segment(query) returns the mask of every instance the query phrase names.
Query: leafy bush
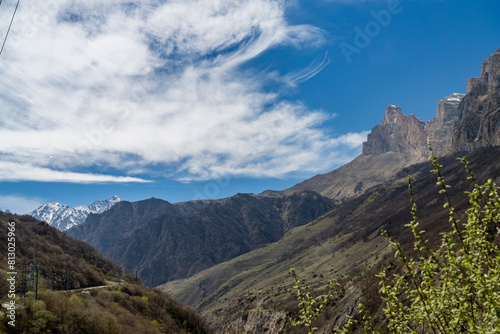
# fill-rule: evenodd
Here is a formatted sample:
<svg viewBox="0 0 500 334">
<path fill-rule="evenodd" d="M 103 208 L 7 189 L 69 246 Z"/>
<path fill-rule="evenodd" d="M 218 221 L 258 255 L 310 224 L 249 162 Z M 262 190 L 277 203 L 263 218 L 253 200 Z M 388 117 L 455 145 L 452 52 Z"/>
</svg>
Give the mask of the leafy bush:
<svg viewBox="0 0 500 334">
<path fill-rule="evenodd" d="M 483 185 L 479 185 L 470 169 L 466 158 L 462 159 L 470 179 L 474 185 L 474 190 L 468 193 L 471 207 L 467 210 L 467 221 L 464 225 L 456 218 L 455 211 L 450 202 L 446 185 L 440 171 L 441 167 L 433 153 L 430 158 L 436 169 L 432 171 L 438 175 L 438 183 L 445 198 L 445 208 L 449 208 L 449 220 L 452 226 L 451 232 L 442 234 L 442 245 L 436 249 L 429 249 L 427 242 L 423 237 L 423 231 L 418 230 L 417 210 L 410 181 L 410 190 L 413 221 L 406 226 L 411 228 L 415 238 L 414 247 L 418 254 L 416 259 L 407 257 L 398 243 L 390 241 L 398 258 L 405 268 L 405 275 L 395 275 L 393 282 L 389 281 L 384 270 L 380 274 L 383 298 L 386 306 L 384 311 L 389 322 L 388 329 L 394 333 L 413 333 L 417 332 L 446 333 L 500 333 L 500 254 L 498 244 L 500 216 L 500 200 L 497 185 L 490 179 Z"/>
<path fill-rule="evenodd" d="M 444 207 L 448 209 L 449 220 L 452 228 L 450 232 L 442 233 L 441 246 L 431 250 L 428 240 L 424 239 L 424 231 L 419 230 L 419 220 L 417 216 L 417 208 L 414 198 L 411 180 L 409 178 L 409 190 L 411 199 L 413 220 L 407 225 L 413 233 L 415 257 L 408 256 L 398 242 L 389 240 L 396 253 L 396 257 L 404 268 L 404 272 L 389 278 L 384 268 L 379 275 L 385 316 L 387 320 L 387 330 L 392 333 L 500 333 L 500 208 L 499 187 L 491 180 L 480 186 L 470 169 L 466 158 L 462 159 L 474 189 L 468 193 L 470 206 L 466 213 L 467 221 L 462 223 L 458 218 L 448 195 L 448 188 L 441 173 L 441 166 L 429 145 L 431 152 L 430 160 L 436 168 L 432 172 L 437 174 L 437 181 L 445 200 Z M 312 307 L 314 301 L 302 293 L 297 281 L 301 309 L 300 316 L 310 333 L 314 331 L 307 319 L 319 316 Z M 374 327 L 370 318 L 364 310 L 364 306 L 359 304 L 366 333 L 380 333 Z M 338 329 L 336 333 L 349 333 L 355 321 L 351 318 L 343 328 Z"/>
<path fill-rule="evenodd" d="M 323 311 L 327 304 L 329 300 L 334 294 L 338 285 L 336 280 L 330 284 L 329 291 L 327 295 L 322 296 L 318 307 L 314 307 L 318 302 L 312 298 L 310 292 L 304 293 L 303 289 L 297 276 L 296 272 L 294 268 L 289 271 L 294 278 L 296 285 L 297 293 L 297 297 L 299 301 L 300 313 L 300 319 L 291 323 L 295 326 L 303 325 L 308 328 L 309 334 L 312 334 L 318 329 L 312 325 L 312 324 Z"/>
</svg>

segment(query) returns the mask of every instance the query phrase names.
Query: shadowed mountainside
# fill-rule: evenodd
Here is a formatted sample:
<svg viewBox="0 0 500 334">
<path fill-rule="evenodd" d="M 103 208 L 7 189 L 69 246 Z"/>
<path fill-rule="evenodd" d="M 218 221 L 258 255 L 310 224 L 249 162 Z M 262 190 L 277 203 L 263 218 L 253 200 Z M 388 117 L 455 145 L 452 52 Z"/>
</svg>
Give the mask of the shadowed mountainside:
<svg viewBox="0 0 500 334">
<path fill-rule="evenodd" d="M 291 228 L 305 224 L 334 208 L 332 200 L 310 191 L 305 191 L 282 197 L 257 196 L 250 194 L 238 194 L 230 198 L 214 201 L 185 202 L 173 205 L 165 201 L 153 199 L 133 203 L 121 202 L 101 215 L 90 215 L 84 223 L 67 231 L 69 235 L 85 240 L 119 264 L 130 270 L 138 273 L 146 283 L 153 285 L 163 283 L 169 280 L 187 277 L 207 268 L 278 240 Z"/>
<path fill-rule="evenodd" d="M 291 228 L 305 224 L 332 209 L 333 205 L 332 201 L 313 192 L 300 192 L 287 197 L 274 198 L 260 197 L 248 194 L 239 194 L 183 216 L 164 215 L 152 220 L 126 238 L 120 241 L 106 254 L 118 263 L 137 271 L 146 282 L 153 285 L 175 279 L 187 277 L 207 268 L 278 240 Z"/>
<path fill-rule="evenodd" d="M 85 221 L 85 222 L 66 231 L 65 233 L 73 237 L 84 241 L 92 245 L 105 255 L 118 241 L 131 235 L 135 230 L 140 228 L 145 225 L 148 221 L 163 215 L 169 215 L 174 217 L 186 215 L 196 210 L 203 208 L 208 205 L 209 201 L 196 201 L 173 204 L 160 199 L 152 198 L 151 199 L 130 203 L 132 202 L 123 201 L 116 204 L 110 209 L 101 214 L 90 214 Z"/>
</svg>

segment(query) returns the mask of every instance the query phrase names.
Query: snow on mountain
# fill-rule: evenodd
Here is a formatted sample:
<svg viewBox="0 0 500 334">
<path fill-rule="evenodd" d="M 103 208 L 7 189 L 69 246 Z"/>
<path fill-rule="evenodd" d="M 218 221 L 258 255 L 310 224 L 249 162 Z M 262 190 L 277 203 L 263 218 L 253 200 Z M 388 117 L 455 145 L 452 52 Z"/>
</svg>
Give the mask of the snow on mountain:
<svg viewBox="0 0 500 334">
<path fill-rule="evenodd" d="M 461 101 L 465 96 L 464 94 L 457 93 L 453 93 L 453 94 L 447 97 L 446 99 L 449 103 L 450 102 L 460 103 Z"/>
<path fill-rule="evenodd" d="M 97 214 L 101 213 L 109 209 L 122 200 L 117 196 L 113 196 L 111 199 L 102 201 L 96 201 L 92 204 L 88 206 L 82 205 L 73 208 L 69 206 L 54 202 L 48 203 L 28 214 L 41 221 L 45 221 L 50 225 L 62 231 L 64 231 L 74 226 L 84 222 L 88 215 L 92 213 Z"/>
</svg>

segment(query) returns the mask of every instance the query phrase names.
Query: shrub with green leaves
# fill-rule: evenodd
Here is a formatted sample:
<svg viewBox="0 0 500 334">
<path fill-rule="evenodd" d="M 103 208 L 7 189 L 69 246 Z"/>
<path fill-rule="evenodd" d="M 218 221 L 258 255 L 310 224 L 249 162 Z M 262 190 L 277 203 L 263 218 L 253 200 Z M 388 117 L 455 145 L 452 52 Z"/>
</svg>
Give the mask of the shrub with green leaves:
<svg viewBox="0 0 500 334">
<path fill-rule="evenodd" d="M 410 178 L 409 189 L 411 199 L 413 220 L 407 225 L 412 231 L 415 239 L 414 246 L 417 256 L 413 258 L 408 256 L 398 242 L 389 240 L 396 252 L 396 256 L 404 268 L 403 273 L 389 277 L 383 268 L 379 275 L 387 327 L 383 332 L 403 333 L 500 333 L 500 207 L 499 188 L 491 179 L 482 185 L 478 184 L 470 168 L 466 158 L 461 159 L 468 173 L 474 189 L 468 193 L 470 206 L 466 213 L 467 220 L 462 222 L 457 217 L 456 211 L 452 205 L 448 193 L 448 188 L 441 173 L 441 167 L 429 144 L 431 155 L 429 159 L 436 168 L 431 172 L 437 174 L 437 182 L 444 197 L 444 207 L 448 209 L 451 232 L 443 233 L 441 245 L 435 249 L 430 248 L 422 230 L 419 230 L 419 221 Z M 379 333 L 373 326 L 370 318 L 359 304 L 366 333 Z M 349 333 L 355 320 L 351 319 L 343 328 L 337 330 L 337 333 Z M 307 319 L 309 309 L 303 308 L 301 318 Z M 302 305 L 307 305 L 307 300 L 299 296 Z M 385 230 L 383 234 L 387 237 Z"/>
<path fill-rule="evenodd" d="M 337 279 L 330 283 L 329 291 L 327 295 L 322 296 L 318 306 L 315 305 L 319 303 L 315 299 L 314 300 L 309 292 L 304 293 L 304 291 L 297 276 L 295 269 L 291 267 L 290 272 L 294 278 L 296 286 L 297 292 L 297 297 L 299 301 L 299 307 L 301 308 L 299 317 L 300 319 L 291 323 L 295 326 L 305 325 L 308 329 L 308 333 L 312 334 L 318 329 L 312 325 L 313 321 L 319 316 L 327 304 L 328 301 L 333 295 L 336 290 L 337 285 Z"/>
<path fill-rule="evenodd" d="M 411 228 L 415 238 L 414 247 L 418 255 L 417 258 L 409 258 L 397 242 L 391 241 L 397 257 L 405 268 L 404 274 L 395 275 L 392 281 L 388 279 L 384 270 L 380 274 L 383 298 L 386 305 L 384 311 L 387 318 L 389 331 L 395 333 L 500 333 L 500 254 L 498 245 L 500 221 L 500 208 L 499 187 L 490 179 L 483 185 L 479 185 L 470 169 L 466 158 L 462 159 L 474 188 L 469 194 L 470 207 L 467 211 L 467 221 L 462 223 L 458 220 L 448 195 L 448 188 L 441 173 L 442 166 L 438 163 L 438 158 L 432 153 L 429 159 L 435 167 L 432 172 L 437 174 L 437 182 L 445 199 L 444 207 L 449 209 L 449 220 L 452 226 L 451 232 L 443 233 L 441 246 L 436 249 L 429 249 L 427 242 L 423 237 L 423 232 L 418 229 L 417 207 L 414 199 L 411 181 L 409 181 L 413 221 L 406 226 Z"/>
</svg>

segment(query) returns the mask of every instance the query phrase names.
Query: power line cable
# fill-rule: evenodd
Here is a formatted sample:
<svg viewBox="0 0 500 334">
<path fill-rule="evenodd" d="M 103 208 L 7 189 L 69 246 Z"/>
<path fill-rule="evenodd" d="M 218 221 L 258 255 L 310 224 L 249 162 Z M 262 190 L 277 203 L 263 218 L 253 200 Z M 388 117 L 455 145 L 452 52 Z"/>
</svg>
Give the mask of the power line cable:
<svg viewBox="0 0 500 334">
<path fill-rule="evenodd" d="M 0 51 L 0 55 L 2 54 L 6 41 L 12 25 L 15 15 L 17 11 L 17 10 L 20 0 L 18 0 L 16 6 L 11 20 L 5 37 L 1 48 Z M 0 0 L 0 5 L 2 1 L 3 0 Z"/>
</svg>

